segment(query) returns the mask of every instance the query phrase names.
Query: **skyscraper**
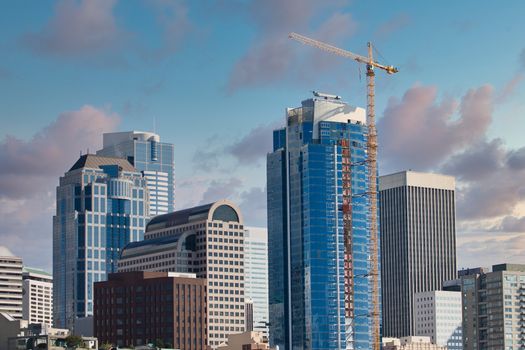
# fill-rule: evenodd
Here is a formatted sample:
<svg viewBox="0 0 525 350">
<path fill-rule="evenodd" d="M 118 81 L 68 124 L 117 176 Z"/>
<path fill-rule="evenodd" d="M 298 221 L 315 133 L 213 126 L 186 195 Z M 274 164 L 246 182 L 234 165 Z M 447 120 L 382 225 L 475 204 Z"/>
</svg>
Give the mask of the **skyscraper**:
<svg viewBox="0 0 525 350">
<path fill-rule="evenodd" d="M 53 303 L 53 280 L 51 274 L 45 271 L 39 269 L 24 267 L 23 270 L 23 318 L 30 323 L 46 323 L 50 328 L 53 324 Z"/>
<path fill-rule="evenodd" d="M 273 152 L 267 156 L 269 286 L 270 342 L 282 349 L 370 349 L 372 339 L 371 318 L 372 304 L 371 300 L 372 286 L 368 277 L 370 272 L 369 217 L 367 151 L 367 131 L 365 109 L 349 106 L 337 96 L 315 93 L 315 97 L 303 101 L 301 107 L 287 109 L 285 127 L 273 132 Z M 343 215 L 349 208 L 352 213 L 344 220 Z"/>
<path fill-rule="evenodd" d="M 22 319 L 23 290 L 22 287 L 22 259 L 13 255 L 7 248 L 0 246 L 0 312 L 4 312 L 10 314 L 13 318 Z"/>
<path fill-rule="evenodd" d="M 268 265 L 267 229 L 256 227 L 245 227 L 244 247 L 245 288 L 245 297 L 251 299 L 253 304 L 253 323 L 249 329 L 247 324 L 247 330 L 261 331 L 266 335 L 268 335 Z"/>
<path fill-rule="evenodd" d="M 492 272 L 486 272 L 472 273 L 461 276 L 463 315 L 463 349 L 467 350 L 500 349 L 511 350 L 524 349 L 525 345 L 525 264 L 500 264 L 492 266 Z"/>
<path fill-rule="evenodd" d="M 121 249 L 128 243 L 142 239 L 146 222 L 149 217 L 148 192 L 142 175 L 125 159 L 87 155 L 83 155 L 61 179 L 56 194 L 56 214 L 53 218 L 53 270 L 54 326 L 72 328 L 75 318 L 91 316 L 93 311 L 93 282 L 104 281 L 107 273 L 115 272 Z"/>
<path fill-rule="evenodd" d="M 150 196 L 150 215 L 154 216 L 174 211 L 174 145 L 169 143 L 160 142 L 160 136 L 154 133 L 137 131 L 106 133 L 103 136 L 103 149 L 98 151 L 96 155 L 125 158 L 139 171 L 143 173 Z"/>
<path fill-rule="evenodd" d="M 416 335 L 413 316 L 414 294 L 441 289 L 444 281 L 454 279 L 456 275 L 455 202 L 455 181 L 453 177 L 442 175 L 405 171 L 379 177 L 380 199 L 381 252 L 383 333 L 385 337 L 402 337 Z"/>
</svg>

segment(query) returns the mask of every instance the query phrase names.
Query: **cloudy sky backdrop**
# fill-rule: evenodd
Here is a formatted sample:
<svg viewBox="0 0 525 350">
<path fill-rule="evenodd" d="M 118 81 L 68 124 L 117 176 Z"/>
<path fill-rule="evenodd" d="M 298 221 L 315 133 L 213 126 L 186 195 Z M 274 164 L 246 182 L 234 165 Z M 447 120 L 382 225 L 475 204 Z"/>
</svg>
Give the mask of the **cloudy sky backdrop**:
<svg viewBox="0 0 525 350">
<path fill-rule="evenodd" d="M 271 130 L 283 123 L 285 108 L 299 105 L 314 89 L 338 94 L 353 105 L 365 106 L 365 78 L 363 70 L 354 64 L 286 39 L 291 30 L 361 53 L 366 53 L 366 42 L 371 39 L 379 50 L 378 60 L 400 67 L 400 73 L 392 77 L 378 73 L 377 103 L 381 174 L 406 169 L 441 172 L 457 177 L 458 268 L 505 262 L 525 262 L 525 83 L 524 3 L 483 1 L 406 2 L 347 0 L 188 1 L 180 0 L 80 0 L 3 2 L 0 14 L 0 148 L 0 243 L 24 258 L 26 264 L 51 269 L 52 219 L 57 179 L 75 162 L 80 152 L 94 151 L 102 145 L 101 132 L 120 130 L 156 130 L 164 141 L 175 143 L 177 208 L 182 208 L 227 197 L 240 204 L 249 225 L 265 226 L 265 155 L 271 149 Z"/>
</svg>

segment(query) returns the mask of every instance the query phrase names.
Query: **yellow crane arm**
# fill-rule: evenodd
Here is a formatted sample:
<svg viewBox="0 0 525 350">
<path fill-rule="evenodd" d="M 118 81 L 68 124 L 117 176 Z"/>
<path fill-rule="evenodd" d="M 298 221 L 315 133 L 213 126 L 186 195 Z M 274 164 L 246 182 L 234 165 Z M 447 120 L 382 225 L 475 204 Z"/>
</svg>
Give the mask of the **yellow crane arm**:
<svg viewBox="0 0 525 350">
<path fill-rule="evenodd" d="M 351 52 L 317 40 L 309 38 L 299 34 L 293 32 L 289 34 L 289 38 L 297 41 L 303 44 L 309 45 L 328 52 L 344 57 L 352 59 L 360 63 L 366 64 L 384 70 L 389 74 L 397 73 L 398 69 L 392 66 L 387 66 L 379 63 L 370 58 L 356 54 Z"/>
</svg>

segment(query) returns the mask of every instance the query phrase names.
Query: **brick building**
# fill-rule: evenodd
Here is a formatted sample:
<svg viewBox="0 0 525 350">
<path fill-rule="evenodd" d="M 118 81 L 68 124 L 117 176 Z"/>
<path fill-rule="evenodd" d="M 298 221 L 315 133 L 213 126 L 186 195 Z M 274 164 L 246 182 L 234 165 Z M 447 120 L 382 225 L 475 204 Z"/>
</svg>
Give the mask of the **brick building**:
<svg viewBox="0 0 525 350">
<path fill-rule="evenodd" d="M 164 272 L 125 272 L 110 274 L 108 281 L 95 283 L 94 294 L 94 331 L 101 344 L 108 342 L 118 346 L 134 346 L 162 342 L 164 346 L 189 350 L 207 349 L 206 279 L 195 278 L 195 274 Z"/>
</svg>

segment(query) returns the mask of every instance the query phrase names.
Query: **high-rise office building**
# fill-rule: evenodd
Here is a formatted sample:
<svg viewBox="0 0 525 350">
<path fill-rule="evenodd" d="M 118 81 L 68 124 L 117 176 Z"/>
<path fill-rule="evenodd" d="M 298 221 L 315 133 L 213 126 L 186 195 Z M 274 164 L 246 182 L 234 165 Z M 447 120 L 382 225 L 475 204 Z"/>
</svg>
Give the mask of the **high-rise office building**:
<svg viewBox="0 0 525 350">
<path fill-rule="evenodd" d="M 463 350 L 494 350 L 498 349 L 509 350 L 525 349 L 525 264 L 501 264 L 492 266 L 492 272 L 473 273 L 461 276 L 462 288 L 463 322 Z"/>
<path fill-rule="evenodd" d="M 110 274 L 108 280 L 95 283 L 95 291 L 94 332 L 100 343 L 108 342 L 119 347 L 125 347 L 130 345 L 143 346 L 149 343 L 155 343 L 158 348 L 163 347 L 190 350 L 207 350 L 206 279 L 195 278 L 195 274 L 185 274 L 169 272 L 124 272 Z"/>
<path fill-rule="evenodd" d="M 23 290 L 22 287 L 22 259 L 13 255 L 6 247 L 0 246 L 0 312 L 8 313 L 12 317 L 16 319 L 22 319 Z"/>
<path fill-rule="evenodd" d="M 27 320 L 30 323 L 43 323 L 52 328 L 53 322 L 53 279 L 51 274 L 43 270 L 28 267 L 24 267 L 22 276 L 23 280 L 23 319 Z"/>
<path fill-rule="evenodd" d="M 462 300 L 461 293 L 456 291 L 432 291 L 417 293 L 414 296 L 414 310 L 415 336 L 428 336 L 434 344 L 445 347 L 449 350 L 462 350 Z"/>
<path fill-rule="evenodd" d="M 148 192 L 142 175 L 126 159 L 86 155 L 82 155 L 78 160 L 60 180 L 56 195 L 56 214 L 53 219 L 53 270 L 54 326 L 73 329 L 75 318 L 91 316 L 93 311 L 93 282 L 104 281 L 107 273 L 116 271 L 117 263 L 121 250 L 127 243 L 143 239 L 145 225 L 149 217 Z"/>
<path fill-rule="evenodd" d="M 245 304 L 244 229 L 242 216 L 238 207 L 230 201 L 222 200 L 216 202 L 154 217 L 147 225 L 144 241 L 131 243 L 123 250 L 119 264 L 119 271 L 155 271 L 196 273 L 197 278 L 207 278 L 208 343 L 212 348 L 216 348 L 227 339 L 229 334 L 242 333 L 245 329 Z"/>
<path fill-rule="evenodd" d="M 244 246 L 245 287 L 245 294 L 246 298 L 250 298 L 253 303 L 253 324 L 251 330 L 260 331 L 267 336 L 268 332 L 268 257 L 267 228 L 249 227 L 245 227 Z"/>
<path fill-rule="evenodd" d="M 150 215 L 154 216 L 174 211 L 174 145 L 169 143 L 160 142 L 160 136 L 156 133 L 136 131 L 125 132 L 105 133 L 103 136 L 103 149 L 98 151 L 96 155 L 125 158 L 139 171 L 143 173 L 150 196 Z"/>
<path fill-rule="evenodd" d="M 414 295 L 416 293 L 442 289 L 443 282 L 456 278 L 455 200 L 455 181 L 453 177 L 435 174 L 422 173 L 410 171 L 405 171 L 380 177 L 379 182 L 380 193 L 381 261 L 383 332 L 385 337 L 402 337 L 415 335 L 415 331 L 413 315 Z"/>
<path fill-rule="evenodd" d="M 372 286 L 370 277 L 369 205 L 368 197 L 367 130 L 365 110 L 348 105 L 337 96 L 315 93 L 313 98 L 303 101 L 301 107 L 287 109 L 284 128 L 275 130 L 273 134 L 273 151 L 267 158 L 268 243 L 269 251 L 269 298 L 270 344 L 281 349 L 370 349 L 372 344 Z M 350 210 L 351 223 L 342 217 Z"/>
</svg>

